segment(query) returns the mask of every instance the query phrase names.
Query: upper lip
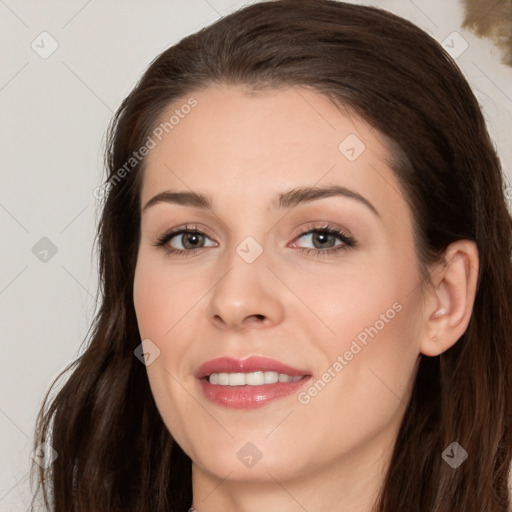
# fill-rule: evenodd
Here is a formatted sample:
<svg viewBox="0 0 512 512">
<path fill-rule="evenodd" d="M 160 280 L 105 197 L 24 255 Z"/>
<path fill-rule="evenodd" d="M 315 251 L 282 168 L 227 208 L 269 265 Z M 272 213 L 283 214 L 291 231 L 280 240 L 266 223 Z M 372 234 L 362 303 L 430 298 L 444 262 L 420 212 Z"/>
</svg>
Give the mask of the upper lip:
<svg viewBox="0 0 512 512">
<path fill-rule="evenodd" d="M 308 371 L 295 368 L 270 358 L 257 356 L 252 356 L 245 359 L 237 359 L 229 357 L 220 357 L 206 362 L 199 367 L 194 375 L 199 379 L 210 375 L 214 373 L 246 373 L 258 371 L 272 371 L 292 376 L 300 376 L 309 375 Z"/>
</svg>

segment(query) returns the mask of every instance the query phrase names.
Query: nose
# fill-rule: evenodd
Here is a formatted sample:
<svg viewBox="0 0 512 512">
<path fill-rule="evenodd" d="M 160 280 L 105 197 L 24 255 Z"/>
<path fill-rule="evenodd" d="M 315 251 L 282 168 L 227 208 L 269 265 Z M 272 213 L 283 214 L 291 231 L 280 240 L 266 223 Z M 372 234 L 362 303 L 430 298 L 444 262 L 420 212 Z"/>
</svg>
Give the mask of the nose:
<svg viewBox="0 0 512 512">
<path fill-rule="evenodd" d="M 284 318 L 284 306 L 282 300 L 282 284 L 268 267 L 263 254 L 251 263 L 247 263 L 235 253 L 228 263 L 228 269 L 213 287 L 206 310 L 209 321 L 213 323 L 215 327 L 227 330 L 242 330 L 250 326 L 254 328 L 263 328 L 278 324 Z"/>
</svg>

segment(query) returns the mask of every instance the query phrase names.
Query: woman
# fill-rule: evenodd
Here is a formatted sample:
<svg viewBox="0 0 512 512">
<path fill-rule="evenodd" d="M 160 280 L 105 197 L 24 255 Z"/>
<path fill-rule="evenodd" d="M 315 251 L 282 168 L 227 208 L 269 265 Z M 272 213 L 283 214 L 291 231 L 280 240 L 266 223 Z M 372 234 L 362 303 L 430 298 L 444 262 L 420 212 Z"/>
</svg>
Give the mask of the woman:
<svg viewBox="0 0 512 512">
<path fill-rule="evenodd" d="M 46 442 L 59 454 L 51 467 L 38 470 L 47 506 L 56 511 L 211 511 L 308 510 L 510 512 L 508 481 L 511 461 L 512 321 L 512 220 L 505 201 L 503 175 L 479 106 L 460 70 L 437 42 L 411 23 L 382 10 L 327 0 L 281 0 L 251 5 L 180 41 L 156 58 L 116 114 L 109 131 L 105 199 L 99 231 L 102 302 L 86 352 L 77 360 L 67 381 L 38 419 L 36 444 Z"/>
</svg>

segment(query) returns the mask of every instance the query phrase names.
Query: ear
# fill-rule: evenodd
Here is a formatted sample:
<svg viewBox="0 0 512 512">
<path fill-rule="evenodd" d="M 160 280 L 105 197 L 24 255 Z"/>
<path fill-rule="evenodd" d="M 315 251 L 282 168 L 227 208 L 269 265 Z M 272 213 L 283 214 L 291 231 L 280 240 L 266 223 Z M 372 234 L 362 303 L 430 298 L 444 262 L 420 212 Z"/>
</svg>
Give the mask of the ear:
<svg viewBox="0 0 512 512">
<path fill-rule="evenodd" d="M 428 295 L 425 301 L 425 314 L 422 333 L 419 348 L 421 353 L 427 356 L 436 356 L 444 352 L 454 345 L 467 329 L 472 313 L 478 279 L 479 267 L 478 251 L 475 242 L 468 240 L 458 240 L 448 246 L 444 253 L 444 262 L 435 266 L 431 273 L 433 286 L 429 288 Z"/>
</svg>

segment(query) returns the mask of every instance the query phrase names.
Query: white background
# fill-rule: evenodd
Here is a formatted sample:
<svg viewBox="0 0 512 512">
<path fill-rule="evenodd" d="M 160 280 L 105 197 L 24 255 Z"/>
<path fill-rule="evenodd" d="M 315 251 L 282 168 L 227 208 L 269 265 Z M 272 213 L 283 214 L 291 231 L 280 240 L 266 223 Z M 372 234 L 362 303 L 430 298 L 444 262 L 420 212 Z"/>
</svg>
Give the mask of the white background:
<svg viewBox="0 0 512 512">
<path fill-rule="evenodd" d="M 27 511 L 30 495 L 28 476 L 35 418 L 44 395 L 51 382 L 63 368 L 77 356 L 95 311 L 96 276 L 97 262 L 93 247 L 98 211 L 93 191 L 103 180 L 102 159 L 103 139 L 109 119 L 153 58 L 183 37 L 199 29 L 248 2 L 221 0 L 114 1 L 84 0 L 39 2 L 15 0 L 0 0 L 0 150 L 0 219 L 2 230 L 2 263 L 0 267 L 0 310 L 2 331 L 0 369 L 0 511 Z M 461 51 L 466 40 L 468 48 L 456 59 L 481 102 L 506 173 L 512 179 L 512 69 L 500 63 L 500 52 L 487 40 L 482 40 L 462 28 L 463 6 L 458 0 L 376 0 L 372 2 L 351 2 L 377 5 L 411 20 L 441 42 L 457 30 L 453 46 Z M 40 34 L 46 30 L 58 43 L 58 49 L 45 60 L 30 46 L 33 41 L 42 46 Z M 34 254 L 31 249 L 43 237 L 50 238 L 58 252 L 44 264 Z M 46 38 L 45 49 L 51 48 Z"/>
</svg>

